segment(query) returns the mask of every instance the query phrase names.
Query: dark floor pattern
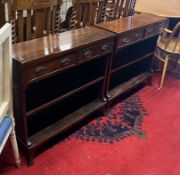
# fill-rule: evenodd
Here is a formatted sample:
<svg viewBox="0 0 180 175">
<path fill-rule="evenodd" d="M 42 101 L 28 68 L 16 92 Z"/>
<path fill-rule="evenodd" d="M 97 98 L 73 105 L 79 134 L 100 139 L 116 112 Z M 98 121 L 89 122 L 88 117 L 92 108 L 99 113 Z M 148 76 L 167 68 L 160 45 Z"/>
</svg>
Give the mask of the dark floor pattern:
<svg viewBox="0 0 180 175">
<path fill-rule="evenodd" d="M 145 139 L 146 135 L 141 129 L 141 125 L 143 118 L 147 115 L 146 111 L 143 106 L 140 99 L 138 95 L 133 95 L 120 103 L 114 106 L 110 112 L 105 115 L 98 118 L 94 120 L 73 134 L 72 137 L 87 141 L 97 141 L 101 143 L 112 143 L 116 141 L 119 141 L 129 136 L 133 135 L 137 135 L 137 136 Z"/>
</svg>

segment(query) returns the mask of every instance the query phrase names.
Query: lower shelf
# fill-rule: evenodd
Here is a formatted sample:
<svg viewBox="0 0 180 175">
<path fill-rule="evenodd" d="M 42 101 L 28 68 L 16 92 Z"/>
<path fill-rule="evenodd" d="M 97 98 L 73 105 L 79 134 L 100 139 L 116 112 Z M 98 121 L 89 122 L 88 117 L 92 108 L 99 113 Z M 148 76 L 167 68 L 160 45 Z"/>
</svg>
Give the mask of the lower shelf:
<svg viewBox="0 0 180 175">
<path fill-rule="evenodd" d="M 93 113 L 104 107 L 106 103 L 99 99 L 96 99 L 90 103 L 74 112 L 65 117 L 61 119 L 55 123 L 42 130 L 29 138 L 29 142 L 31 143 L 30 149 L 32 149 L 34 147 L 36 147 L 42 144 L 50 139 L 67 130 L 71 127 L 87 117 Z"/>
<path fill-rule="evenodd" d="M 129 90 L 135 86 L 150 78 L 152 75 L 152 73 L 148 72 L 144 72 L 146 73 L 142 73 L 128 81 L 118 86 L 117 86 L 111 90 L 110 90 L 108 94 L 109 94 L 110 97 L 109 100 L 112 100 L 117 97 L 121 95 L 125 92 Z"/>
</svg>

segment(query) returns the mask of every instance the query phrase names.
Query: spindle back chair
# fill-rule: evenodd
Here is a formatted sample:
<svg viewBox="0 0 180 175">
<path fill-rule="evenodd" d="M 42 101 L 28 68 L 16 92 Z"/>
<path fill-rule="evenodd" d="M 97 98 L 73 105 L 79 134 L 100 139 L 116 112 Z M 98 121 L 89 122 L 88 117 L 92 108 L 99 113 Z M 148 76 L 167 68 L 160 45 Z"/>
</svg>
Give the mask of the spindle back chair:
<svg viewBox="0 0 180 175">
<path fill-rule="evenodd" d="M 102 21 L 102 16 L 101 14 L 105 13 L 104 4 L 103 6 L 104 0 L 73 0 L 73 10 L 70 22 L 70 29 L 80 28 L 81 27 L 85 27 L 87 25 L 93 25 L 97 22 L 95 21 L 99 22 Z M 102 8 L 100 9 L 102 10 L 98 10 L 98 7 Z"/>
<path fill-rule="evenodd" d="M 136 2 L 136 0 L 109 0 L 111 1 L 106 0 L 109 2 L 107 2 L 106 15 L 106 19 L 109 20 L 117 19 L 129 16 L 132 16 L 134 14 L 134 10 Z"/>
<path fill-rule="evenodd" d="M 60 31 L 60 17 L 61 1 L 59 0 L 8 0 L 8 8 L 9 20 L 12 24 L 12 35 L 13 43 L 29 40 L 51 34 L 56 33 Z"/>
<path fill-rule="evenodd" d="M 162 62 L 163 62 L 163 69 L 160 83 L 159 88 L 162 88 L 165 77 L 166 71 L 167 71 L 167 67 L 169 62 L 169 60 L 174 62 L 177 64 L 178 64 L 178 60 L 180 60 L 180 22 L 178 23 L 177 23 L 173 30 L 174 31 L 168 30 L 170 29 L 165 28 L 162 34 L 159 38 L 157 44 L 155 54 L 154 53 L 155 58 L 156 58 Z"/>
</svg>

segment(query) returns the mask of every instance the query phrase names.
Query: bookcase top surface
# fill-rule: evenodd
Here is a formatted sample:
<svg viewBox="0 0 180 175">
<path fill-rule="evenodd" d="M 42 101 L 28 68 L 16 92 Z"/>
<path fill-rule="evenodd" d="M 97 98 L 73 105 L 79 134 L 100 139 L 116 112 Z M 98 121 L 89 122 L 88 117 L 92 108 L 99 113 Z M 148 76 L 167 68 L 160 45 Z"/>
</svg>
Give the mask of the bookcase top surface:
<svg viewBox="0 0 180 175">
<path fill-rule="evenodd" d="M 12 57 L 19 62 L 23 63 L 22 64 L 40 59 L 41 58 L 58 55 L 59 57 L 63 54 L 69 53 L 76 50 L 76 49 L 80 49 L 90 45 L 92 45 L 98 42 L 115 37 L 116 36 L 112 33 L 107 31 L 96 27 L 91 26 L 87 26 L 87 27 L 77 29 L 69 31 L 62 33 L 51 35 L 39 38 L 32 40 L 19 43 L 13 45 Z"/>
<path fill-rule="evenodd" d="M 167 22 L 168 20 L 167 18 L 161 17 L 155 15 L 143 13 L 144 14 L 139 14 L 132 16 L 126 17 L 121 19 L 111 20 L 113 21 L 108 21 L 95 25 L 98 27 L 117 34 L 121 34 L 125 32 L 139 28 L 144 27 L 148 25 L 152 25 L 156 23 Z"/>
</svg>

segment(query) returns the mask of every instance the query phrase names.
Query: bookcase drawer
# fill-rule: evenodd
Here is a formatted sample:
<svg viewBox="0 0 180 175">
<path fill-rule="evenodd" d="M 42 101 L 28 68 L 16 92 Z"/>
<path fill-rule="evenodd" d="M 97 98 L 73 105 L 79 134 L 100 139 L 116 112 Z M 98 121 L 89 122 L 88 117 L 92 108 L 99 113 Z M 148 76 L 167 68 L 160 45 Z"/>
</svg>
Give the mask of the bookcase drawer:
<svg viewBox="0 0 180 175">
<path fill-rule="evenodd" d="M 114 45 L 113 41 L 108 41 L 110 42 L 105 42 L 91 47 L 86 49 L 83 49 L 81 52 L 80 50 L 79 57 L 80 62 L 84 62 L 84 61 L 92 59 L 96 57 L 112 51 L 113 49 L 113 45 Z"/>
<path fill-rule="evenodd" d="M 26 71 L 26 79 L 28 83 L 33 83 L 31 82 L 38 81 L 40 79 L 58 71 L 74 66 L 77 62 L 77 57 L 75 53 L 74 53 L 72 54 L 71 54 L 58 58 L 51 59 L 50 61 L 47 61 L 36 65 Z"/>
<path fill-rule="evenodd" d="M 118 38 L 117 47 L 119 48 L 127 45 L 132 44 L 132 43 L 137 41 L 143 39 L 144 30 L 142 29 L 140 30 L 138 30 L 134 32 L 126 34 L 126 35 L 121 36 Z"/>
<path fill-rule="evenodd" d="M 165 25 L 166 24 L 159 24 L 157 25 L 151 26 L 146 28 L 145 33 L 145 38 L 153 36 L 158 34 L 163 31 L 163 29 Z"/>
</svg>

